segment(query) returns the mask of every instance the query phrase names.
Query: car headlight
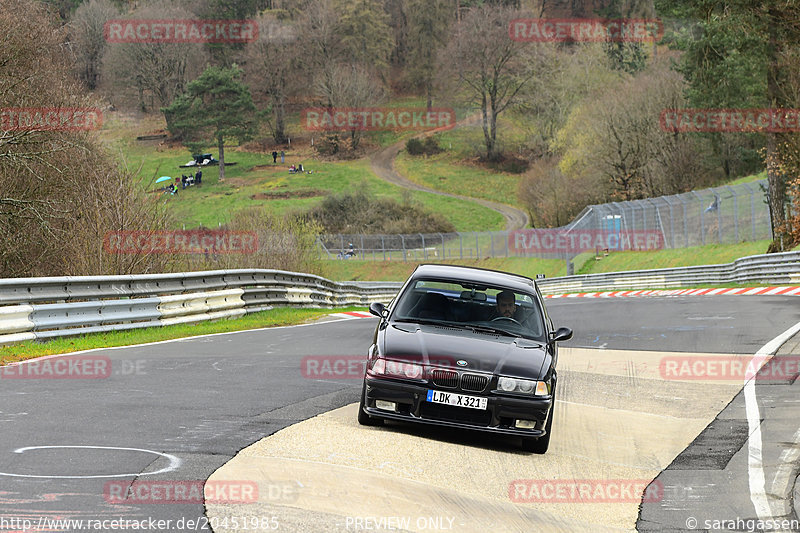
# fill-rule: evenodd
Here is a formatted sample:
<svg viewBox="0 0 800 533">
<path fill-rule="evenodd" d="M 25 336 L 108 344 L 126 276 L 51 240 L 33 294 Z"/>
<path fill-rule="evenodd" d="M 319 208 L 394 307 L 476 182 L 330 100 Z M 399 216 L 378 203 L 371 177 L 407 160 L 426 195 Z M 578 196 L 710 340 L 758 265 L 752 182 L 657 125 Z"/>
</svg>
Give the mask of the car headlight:
<svg viewBox="0 0 800 533">
<path fill-rule="evenodd" d="M 498 389 L 504 392 L 513 392 L 525 394 L 530 394 L 538 396 L 544 396 L 550 393 L 548 383 L 543 381 L 528 380 L 516 378 L 504 377 L 500 377 L 498 380 Z"/>
<path fill-rule="evenodd" d="M 415 379 L 420 379 L 423 374 L 423 369 L 422 365 L 411 363 L 387 360 L 382 358 L 377 358 L 371 368 L 373 374 L 382 375 L 392 377 Z"/>
</svg>

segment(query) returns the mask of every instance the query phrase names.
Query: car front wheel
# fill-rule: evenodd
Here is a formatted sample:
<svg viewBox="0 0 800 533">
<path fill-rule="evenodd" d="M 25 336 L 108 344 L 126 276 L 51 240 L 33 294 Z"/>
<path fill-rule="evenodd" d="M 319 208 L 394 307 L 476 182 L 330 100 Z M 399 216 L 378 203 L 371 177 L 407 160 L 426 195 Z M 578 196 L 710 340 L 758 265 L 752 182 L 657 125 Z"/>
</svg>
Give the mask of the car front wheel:
<svg viewBox="0 0 800 533">
<path fill-rule="evenodd" d="M 365 382 L 362 388 L 362 392 L 358 410 L 358 420 L 359 424 L 366 426 L 378 426 L 383 424 L 383 420 L 379 418 L 373 417 L 369 415 L 364 411 L 365 404 L 366 386 Z"/>
<path fill-rule="evenodd" d="M 553 397 L 553 402 L 545 426 L 546 435 L 538 438 L 522 438 L 522 450 L 538 454 L 544 454 L 548 451 L 551 434 L 553 415 L 555 408 L 555 397 Z"/>
</svg>

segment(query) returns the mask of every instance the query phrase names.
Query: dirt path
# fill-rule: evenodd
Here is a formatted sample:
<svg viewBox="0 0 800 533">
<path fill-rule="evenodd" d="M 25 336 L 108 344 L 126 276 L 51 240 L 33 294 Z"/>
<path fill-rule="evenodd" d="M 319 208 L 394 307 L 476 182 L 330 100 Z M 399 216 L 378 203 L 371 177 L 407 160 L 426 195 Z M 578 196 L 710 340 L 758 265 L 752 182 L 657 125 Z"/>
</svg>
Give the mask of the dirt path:
<svg viewBox="0 0 800 533">
<path fill-rule="evenodd" d="M 440 191 L 415 183 L 398 173 L 394 166 L 394 161 L 398 154 L 404 147 L 406 141 L 400 141 L 378 151 L 370 157 L 372 171 L 379 177 L 389 182 L 404 188 L 446 196 L 474 202 L 500 213 L 506 219 L 506 230 L 520 229 L 528 226 L 530 222 L 528 214 L 523 210 L 508 205 L 477 198 L 453 194 Z M 458 124 L 456 128 L 474 123 L 476 116 L 472 116 Z M 424 133 L 417 136 L 422 137 L 430 133 Z"/>
</svg>

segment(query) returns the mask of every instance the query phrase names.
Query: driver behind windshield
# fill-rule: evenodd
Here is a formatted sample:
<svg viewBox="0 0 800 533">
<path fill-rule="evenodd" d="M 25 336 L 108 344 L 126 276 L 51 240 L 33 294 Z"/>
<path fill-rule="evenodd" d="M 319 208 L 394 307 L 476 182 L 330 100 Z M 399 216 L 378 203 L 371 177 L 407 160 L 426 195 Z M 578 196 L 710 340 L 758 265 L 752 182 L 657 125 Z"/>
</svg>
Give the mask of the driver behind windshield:
<svg viewBox="0 0 800 533">
<path fill-rule="evenodd" d="M 496 306 L 491 315 L 489 320 L 501 317 L 511 318 L 521 322 L 524 317 L 522 310 L 515 303 L 515 294 L 511 291 L 506 290 L 498 293 L 496 297 Z"/>
</svg>

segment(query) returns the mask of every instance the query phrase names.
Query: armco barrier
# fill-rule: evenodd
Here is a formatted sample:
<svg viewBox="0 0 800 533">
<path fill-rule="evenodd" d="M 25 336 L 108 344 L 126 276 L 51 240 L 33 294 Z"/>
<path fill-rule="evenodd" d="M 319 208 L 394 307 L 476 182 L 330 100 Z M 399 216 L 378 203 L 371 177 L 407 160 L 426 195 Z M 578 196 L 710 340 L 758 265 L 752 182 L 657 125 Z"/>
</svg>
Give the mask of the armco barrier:
<svg viewBox="0 0 800 533">
<path fill-rule="evenodd" d="M 544 294 L 551 294 L 573 292 L 591 292 L 624 289 L 648 289 L 734 283 L 780 284 L 789 283 L 800 283 L 800 252 L 786 252 L 782 253 L 761 255 L 741 258 L 729 264 L 698 266 L 675 268 L 579 275 L 541 280 L 537 283 Z"/>
<path fill-rule="evenodd" d="M 277 270 L 243 269 L 171 274 L 77 277 L 0 279 L 0 344 L 116 330 L 124 330 L 233 317 L 281 306 L 314 307 L 332 307 L 348 305 L 367 305 L 373 301 L 389 302 L 403 284 L 396 282 L 334 282 L 318 276 Z M 734 283 L 800 283 L 800 251 L 741 258 L 727 265 L 713 265 L 629 272 L 581 275 L 539 280 L 541 291 L 548 294 L 626 289 L 646 289 Z"/>
<path fill-rule="evenodd" d="M 376 301 L 388 303 L 403 284 L 394 282 L 334 282 L 318 276 L 277 270 L 243 269 L 170 274 L 0 279 L 0 344 L 100 332 L 169 325 L 240 316 L 278 306 L 315 307 L 332 307 L 348 305 L 366 305 Z"/>
</svg>

